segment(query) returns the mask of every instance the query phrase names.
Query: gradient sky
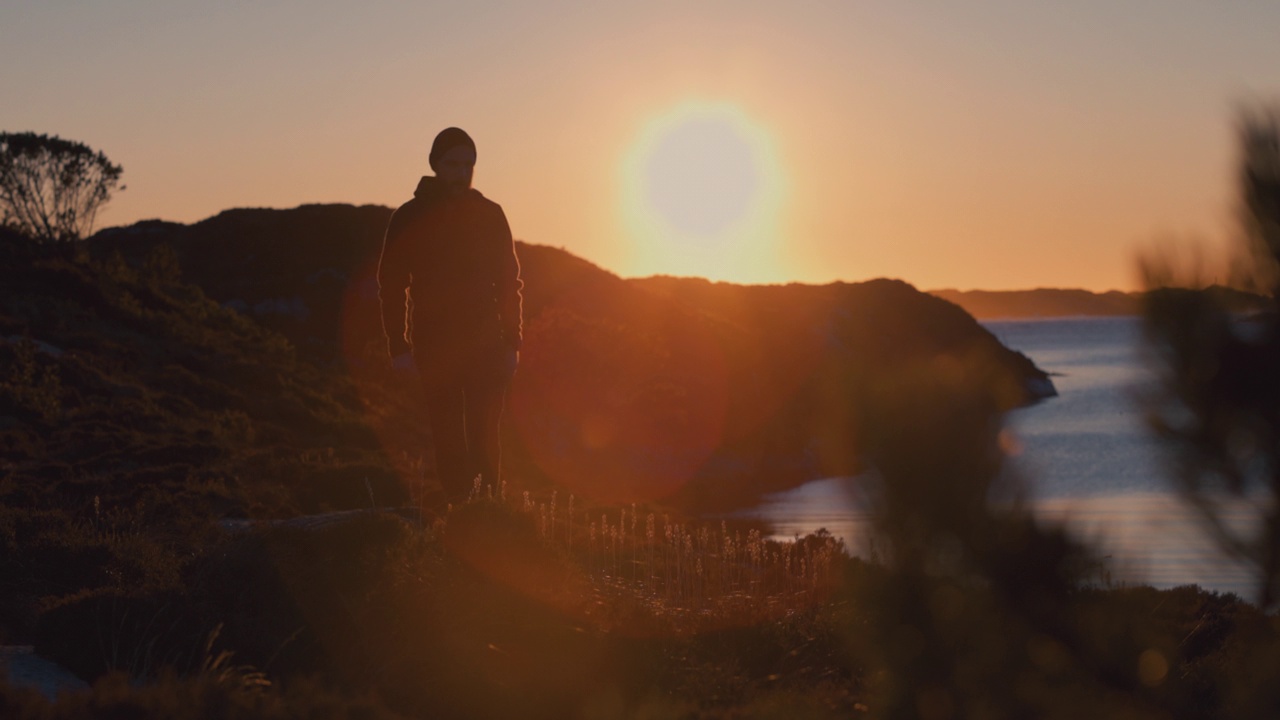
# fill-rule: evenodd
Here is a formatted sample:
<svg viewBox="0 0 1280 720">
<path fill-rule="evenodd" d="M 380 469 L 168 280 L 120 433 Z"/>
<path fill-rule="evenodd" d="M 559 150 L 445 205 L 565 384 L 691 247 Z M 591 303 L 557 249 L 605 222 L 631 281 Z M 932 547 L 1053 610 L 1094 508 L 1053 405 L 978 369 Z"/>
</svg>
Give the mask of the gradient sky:
<svg viewBox="0 0 1280 720">
<path fill-rule="evenodd" d="M 452 124 L 468 129 L 479 146 L 475 187 L 504 206 L 517 238 L 564 248 L 620 274 L 705 274 L 750 283 L 899 277 L 923 289 L 1137 288 L 1134 253 L 1163 237 L 1225 239 L 1233 212 L 1233 109 L 1243 102 L 1271 99 L 1280 87 L 1280 2 L 1252 1 L 903 2 L 681 2 L 609 3 L 324 1 L 5 0 L 0 9 L 0 130 L 47 132 L 88 143 L 124 166 L 127 187 L 99 218 L 107 226 L 153 217 L 192 223 L 230 207 L 288 207 L 315 202 L 396 205 L 411 196 L 435 132 Z"/>
</svg>

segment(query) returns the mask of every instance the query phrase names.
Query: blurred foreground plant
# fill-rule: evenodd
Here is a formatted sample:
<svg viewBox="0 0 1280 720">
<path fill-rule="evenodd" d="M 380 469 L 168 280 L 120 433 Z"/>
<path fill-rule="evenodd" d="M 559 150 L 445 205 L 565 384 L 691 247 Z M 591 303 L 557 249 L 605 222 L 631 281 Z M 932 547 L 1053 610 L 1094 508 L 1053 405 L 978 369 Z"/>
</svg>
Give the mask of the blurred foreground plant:
<svg viewBox="0 0 1280 720">
<path fill-rule="evenodd" d="M 1036 717 L 1079 717 L 1082 713 L 1115 711 L 1107 697 L 1114 689 L 1129 693 L 1138 687 L 1135 672 L 1138 649 L 1120 648 L 1105 657 L 1120 657 L 1116 669 L 1100 669 L 1087 651 L 1094 639 L 1081 629 L 1078 600 L 1093 562 L 1086 551 L 1068 539 L 1060 528 L 1041 527 L 1021 504 L 1015 478 L 1004 469 L 1002 420 L 1013 393 L 1004 385 L 1015 381 L 981 358 L 958 355 L 901 365 L 893 374 L 858 390 L 852 403 L 861 410 L 854 439 L 871 466 L 868 474 L 877 545 L 885 554 L 884 574 L 854 590 L 872 620 L 852 633 L 854 649 L 868 666 L 878 668 L 869 705 L 878 716 L 893 718 Z"/>
<path fill-rule="evenodd" d="M 1280 436 L 1280 315 L 1276 303 L 1280 286 L 1280 107 L 1242 111 L 1237 126 L 1239 149 L 1240 255 L 1235 282 L 1262 294 L 1259 309 L 1245 315 L 1223 301 L 1222 293 L 1199 287 L 1194 278 L 1201 268 L 1172 266 L 1154 255 L 1144 259 L 1143 268 L 1148 289 L 1144 310 L 1145 335 L 1152 355 L 1157 386 L 1147 399 L 1148 420 L 1170 451 L 1174 478 L 1183 497 L 1201 512 L 1211 533 L 1229 553 L 1250 563 L 1257 571 L 1259 604 L 1272 609 L 1280 599 Z M 1243 501 L 1260 510 L 1257 526 L 1241 527 L 1227 518 L 1226 504 Z"/>
<path fill-rule="evenodd" d="M 1164 717 L 1277 717 L 1280 701 L 1271 678 L 1280 660 L 1277 618 L 1247 608 L 1236 598 L 1185 587 L 1162 593 L 1145 588 L 1098 588 L 1090 582 L 1098 562 L 1088 548 L 1030 516 L 1015 479 L 1004 466 L 1003 415 L 1010 409 L 1008 379 L 981 358 L 955 354 L 907 362 L 853 390 L 848 401 L 859 413 L 849 438 L 866 460 L 877 544 L 886 558 L 882 576 L 855 587 L 868 621 L 850 629 L 852 647 L 871 672 L 867 704 L 874 715 L 887 718 Z M 1258 567 L 1262 609 L 1272 609 L 1280 597 L 1280 317 L 1275 306 L 1280 267 L 1280 116 L 1274 111 L 1244 115 L 1241 124 L 1243 217 L 1255 282 L 1270 282 L 1263 309 L 1245 318 L 1223 290 L 1179 288 L 1171 264 L 1149 261 L 1145 328 L 1158 362 L 1159 390 L 1151 396 L 1151 421 L 1174 450 L 1179 488 L 1201 510 L 1224 545 Z M 1256 528 L 1233 528 L 1219 511 L 1223 496 L 1256 500 L 1263 516 Z"/>
</svg>

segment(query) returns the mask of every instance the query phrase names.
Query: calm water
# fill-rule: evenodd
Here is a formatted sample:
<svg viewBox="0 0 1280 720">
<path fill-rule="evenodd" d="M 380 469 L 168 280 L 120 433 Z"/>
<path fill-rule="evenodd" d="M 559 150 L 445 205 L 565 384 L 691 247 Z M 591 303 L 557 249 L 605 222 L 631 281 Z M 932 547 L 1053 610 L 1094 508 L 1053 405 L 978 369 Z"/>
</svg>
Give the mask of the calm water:
<svg viewBox="0 0 1280 720">
<path fill-rule="evenodd" d="M 1027 354 L 1039 367 L 1051 373 L 1060 396 L 1011 413 L 1008 424 L 1020 447 L 1009 468 L 1028 485 L 1035 513 L 1046 522 L 1063 522 L 1074 534 L 1093 543 L 1108 559 L 1113 578 L 1163 587 L 1192 583 L 1249 597 L 1253 594 L 1244 568 L 1222 556 L 1203 532 L 1197 518 L 1172 494 L 1159 448 L 1144 426 L 1137 398 L 1147 375 L 1140 354 L 1140 326 L 1136 318 L 1072 319 L 991 322 L 984 324 L 1008 346 Z M 777 537 L 790 537 L 823 527 L 843 538 L 855 553 L 865 547 L 868 517 L 858 501 L 858 478 L 821 480 L 768 498 L 753 514 L 771 521 Z M 1241 528 L 1254 520 L 1248 505 L 1241 503 L 1231 511 L 1230 523 Z"/>
</svg>

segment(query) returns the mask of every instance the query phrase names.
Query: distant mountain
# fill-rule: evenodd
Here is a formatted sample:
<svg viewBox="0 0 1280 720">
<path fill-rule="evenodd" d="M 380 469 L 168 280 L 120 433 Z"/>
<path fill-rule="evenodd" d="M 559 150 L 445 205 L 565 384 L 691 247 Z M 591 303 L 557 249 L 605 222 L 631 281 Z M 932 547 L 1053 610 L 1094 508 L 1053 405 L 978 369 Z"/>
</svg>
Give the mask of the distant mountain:
<svg viewBox="0 0 1280 720">
<path fill-rule="evenodd" d="M 1019 291 L 985 291 L 981 290 L 963 291 L 945 289 L 929 291 L 934 295 L 955 303 L 979 320 L 1010 318 L 1041 318 L 1075 316 L 1112 316 L 1135 315 L 1140 312 L 1141 294 L 1116 291 L 1097 293 L 1079 289 L 1039 289 Z"/>
<path fill-rule="evenodd" d="M 1124 316 L 1140 314 L 1144 293 L 1113 291 L 1096 293 L 1080 289 L 1042 289 L 1011 291 L 962 291 L 950 289 L 928 291 L 933 295 L 955 303 L 979 320 L 1045 318 L 1083 316 Z M 1259 307 L 1259 298 L 1251 294 L 1219 286 L 1211 289 L 1229 306 L 1244 311 Z"/>
<path fill-rule="evenodd" d="M 555 247 L 518 243 L 525 287 L 525 347 L 509 400 L 505 463 L 512 476 L 530 484 L 554 483 L 572 493 L 609 501 L 660 500 L 696 507 L 725 507 L 753 502 L 761 494 L 818 477 L 854 472 L 861 468 L 856 439 L 859 397 L 904 368 L 978 367 L 1005 408 L 1053 394 L 1051 382 L 1026 358 L 1005 348 L 961 308 L 893 280 L 819 286 L 742 286 L 691 279 L 657 278 L 625 280 Z M 350 378 L 359 389 L 389 384 L 374 275 L 389 208 L 328 205 L 282 210 L 230 210 L 191 226 L 154 222 L 102 231 L 88 244 L 102 262 L 117 254 L 131 267 L 143 267 L 159 248 L 171 249 L 181 276 L 226 308 L 236 309 L 287 338 L 303 358 Z M 425 419 L 412 401 L 417 388 L 406 388 L 410 416 L 398 422 L 366 397 L 367 412 L 378 417 L 383 445 L 392 456 L 419 457 L 425 444 Z"/>
</svg>

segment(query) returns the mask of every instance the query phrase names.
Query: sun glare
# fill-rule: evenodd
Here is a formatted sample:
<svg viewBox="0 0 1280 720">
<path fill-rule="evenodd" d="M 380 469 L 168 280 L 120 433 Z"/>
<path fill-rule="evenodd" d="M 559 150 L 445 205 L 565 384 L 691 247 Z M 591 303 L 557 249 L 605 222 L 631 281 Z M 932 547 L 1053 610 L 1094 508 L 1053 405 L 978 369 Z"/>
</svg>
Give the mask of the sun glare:
<svg viewBox="0 0 1280 720">
<path fill-rule="evenodd" d="M 741 282 L 777 281 L 778 220 L 783 182 L 773 143 L 767 131 L 733 104 L 698 101 L 682 104 L 652 119 L 644 127 L 622 162 L 622 218 L 630 243 L 628 274 L 639 276 L 656 274 L 689 275 Z"/>
</svg>

